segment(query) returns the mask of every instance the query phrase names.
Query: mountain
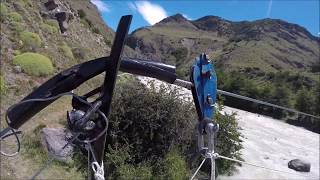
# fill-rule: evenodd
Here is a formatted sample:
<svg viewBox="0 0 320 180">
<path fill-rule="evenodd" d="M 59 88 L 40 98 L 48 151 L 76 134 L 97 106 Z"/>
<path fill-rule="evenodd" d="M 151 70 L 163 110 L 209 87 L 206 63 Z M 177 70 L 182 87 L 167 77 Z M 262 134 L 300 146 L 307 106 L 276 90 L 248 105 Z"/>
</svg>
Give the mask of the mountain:
<svg viewBox="0 0 320 180">
<path fill-rule="evenodd" d="M 245 21 L 235 22 L 215 16 L 207 16 L 194 20 L 187 20 L 180 13 L 164 19 L 155 25 L 138 29 L 129 36 L 127 45 L 140 54 L 151 60 L 171 64 L 177 66 L 177 75 L 181 78 L 188 79 L 191 67 L 195 58 L 201 53 L 207 53 L 214 62 L 218 80 L 218 88 L 227 91 L 262 100 L 283 106 L 294 108 L 307 113 L 320 115 L 320 110 L 318 105 L 320 97 L 320 39 L 314 36 L 301 26 L 277 19 L 264 19 L 252 21 Z M 307 117 L 295 116 L 287 112 L 229 97 L 225 97 L 224 103 L 229 106 L 274 117 L 278 119 L 300 119 L 291 123 L 302 126 L 319 133 L 319 124 Z"/>
<path fill-rule="evenodd" d="M 188 20 L 180 14 L 176 14 L 165 19 L 153 26 L 141 28 L 133 32 L 129 38 L 128 45 L 135 50 L 152 59 L 176 65 L 186 69 L 190 66 L 194 58 L 203 52 L 209 54 L 219 66 L 228 71 L 241 71 L 250 68 L 263 73 L 271 72 L 288 71 L 302 74 L 315 80 L 316 78 L 312 72 L 320 62 L 319 57 L 319 53 L 320 39 L 309 33 L 304 27 L 276 19 L 265 19 L 253 21 L 246 21 L 234 22 L 215 16 L 207 16 L 194 20 Z"/>
</svg>

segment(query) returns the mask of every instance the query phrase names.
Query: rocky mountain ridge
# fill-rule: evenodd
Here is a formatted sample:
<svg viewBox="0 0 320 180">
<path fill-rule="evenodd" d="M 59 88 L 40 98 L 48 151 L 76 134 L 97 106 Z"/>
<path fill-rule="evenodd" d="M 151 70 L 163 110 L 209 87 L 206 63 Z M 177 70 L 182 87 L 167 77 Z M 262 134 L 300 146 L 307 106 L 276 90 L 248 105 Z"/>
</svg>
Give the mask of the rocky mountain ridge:
<svg viewBox="0 0 320 180">
<path fill-rule="evenodd" d="M 320 63 L 319 54 L 320 39 L 314 36 L 303 27 L 277 19 L 266 19 L 251 21 L 246 21 L 234 22 L 215 16 L 207 16 L 194 20 L 188 20 L 180 14 L 176 14 L 161 21 L 153 26 L 141 28 L 133 32 L 130 36 L 128 41 L 128 45 L 140 53 L 152 59 L 165 62 L 176 65 L 180 65 L 178 61 L 183 61 L 189 66 L 191 61 L 200 53 L 204 52 L 210 55 L 219 64 L 225 69 L 242 70 L 246 68 L 256 68 L 263 72 L 294 71 L 303 73 L 310 72 L 313 67 Z M 178 48 L 187 55 L 182 59 L 177 59 L 175 52 Z"/>
</svg>

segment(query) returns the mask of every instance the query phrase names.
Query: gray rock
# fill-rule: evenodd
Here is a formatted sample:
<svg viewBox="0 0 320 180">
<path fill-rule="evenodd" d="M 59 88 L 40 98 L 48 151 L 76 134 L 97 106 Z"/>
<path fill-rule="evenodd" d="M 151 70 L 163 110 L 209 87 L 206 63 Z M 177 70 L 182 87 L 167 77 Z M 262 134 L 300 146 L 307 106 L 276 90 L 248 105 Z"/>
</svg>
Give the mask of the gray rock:
<svg viewBox="0 0 320 180">
<path fill-rule="evenodd" d="M 57 4 L 56 0 L 48 0 L 45 4 L 44 2 L 44 6 L 45 6 L 47 10 L 52 10 L 58 7 L 58 2 Z"/>
<path fill-rule="evenodd" d="M 22 68 L 19 66 L 14 66 L 13 68 L 15 73 L 19 73 L 18 74 L 22 72 Z"/>
<path fill-rule="evenodd" d="M 288 167 L 291 169 L 293 169 L 297 171 L 304 172 L 310 172 L 311 164 L 307 162 L 303 161 L 299 159 L 294 159 L 288 162 Z"/>
<path fill-rule="evenodd" d="M 69 17 L 69 14 L 66 12 L 59 12 L 55 14 L 55 16 L 59 24 L 60 29 L 61 33 L 63 33 L 68 29 L 68 25 L 67 21 Z"/>
<path fill-rule="evenodd" d="M 73 153 L 73 148 L 72 144 L 68 145 L 65 149 L 62 150 L 63 146 L 67 145 L 68 140 L 68 136 L 70 140 L 70 133 L 67 133 L 66 129 L 64 128 L 43 128 L 41 131 L 41 142 L 45 149 L 56 159 L 65 162 L 71 161 L 71 160 Z"/>
</svg>

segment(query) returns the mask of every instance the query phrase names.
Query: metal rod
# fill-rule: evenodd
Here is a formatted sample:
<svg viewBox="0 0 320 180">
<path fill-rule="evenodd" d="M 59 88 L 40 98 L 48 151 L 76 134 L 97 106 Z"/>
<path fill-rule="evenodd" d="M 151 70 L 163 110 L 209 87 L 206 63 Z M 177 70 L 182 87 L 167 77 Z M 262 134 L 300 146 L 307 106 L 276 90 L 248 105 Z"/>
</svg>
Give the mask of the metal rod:
<svg viewBox="0 0 320 180">
<path fill-rule="evenodd" d="M 105 62 L 105 72 L 106 72 L 101 98 L 102 102 L 102 106 L 100 108 L 103 113 L 108 117 L 110 110 L 112 99 L 116 81 L 117 75 L 120 65 L 122 52 L 125 45 L 125 41 L 129 30 L 132 18 L 132 15 L 128 15 L 122 17 L 117 28 L 116 34 L 111 51 L 110 56 L 111 62 L 109 63 Z M 93 142 L 92 146 L 93 148 L 93 153 L 95 153 L 98 164 L 102 162 L 105 155 L 105 147 L 106 137 L 107 133 L 106 133 L 100 137 L 100 138 Z M 91 179 L 94 179 L 93 173 L 91 173 Z M 92 157 L 89 159 L 92 160 Z"/>
</svg>

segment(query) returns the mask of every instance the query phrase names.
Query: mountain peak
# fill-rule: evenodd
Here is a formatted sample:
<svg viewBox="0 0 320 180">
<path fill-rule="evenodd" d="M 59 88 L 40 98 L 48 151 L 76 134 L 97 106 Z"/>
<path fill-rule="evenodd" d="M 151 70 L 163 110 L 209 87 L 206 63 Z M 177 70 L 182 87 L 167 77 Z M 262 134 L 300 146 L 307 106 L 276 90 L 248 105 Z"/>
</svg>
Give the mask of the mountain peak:
<svg viewBox="0 0 320 180">
<path fill-rule="evenodd" d="M 160 25 L 171 26 L 182 28 L 180 27 L 185 28 L 197 29 L 198 28 L 194 26 L 190 21 L 185 18 L 182 14 L 178 13 L 179 14 L 176 14 L 172 16 L 170 16 L 164 19 L 155 25 L 162 26 Z"/>
<path fill-rule="evenodd" d="M 178 13 L 179 14 L 176 14 L 172 16 L 170 16 L 166 18 L 159 22 L 160 24 L 164 24 L 172 22 L 175 23 L 179 23 L 188 22 L 188 21 L 182 14 Z"/>
</svg>

